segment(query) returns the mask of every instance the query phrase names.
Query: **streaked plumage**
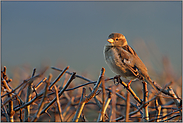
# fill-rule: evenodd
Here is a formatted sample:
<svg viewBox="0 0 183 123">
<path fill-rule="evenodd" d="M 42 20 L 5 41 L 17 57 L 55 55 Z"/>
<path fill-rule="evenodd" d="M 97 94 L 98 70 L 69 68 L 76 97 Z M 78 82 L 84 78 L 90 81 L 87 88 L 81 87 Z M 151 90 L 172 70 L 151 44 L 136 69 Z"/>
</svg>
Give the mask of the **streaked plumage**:
<svg viewBox="0 0 183 123">
<path fill-rule="evenodd" d="M 156 89 L 152 83 L 152 81 L 149 76 L 148 73 L 146 66 L 144 64 L 138 56 L 136 52 L 129 46 L 125 37 L 125 36 L 119 33 L 114 33 L 110 34 L 107 41 L 109 42 L 104 46 L 104 57 L 106 62 L 113 72 L 129 80 L 133 80 L 137 79 L 144 80 L 150 84 L 151 84 L 152 87 Z"/>
</svg>

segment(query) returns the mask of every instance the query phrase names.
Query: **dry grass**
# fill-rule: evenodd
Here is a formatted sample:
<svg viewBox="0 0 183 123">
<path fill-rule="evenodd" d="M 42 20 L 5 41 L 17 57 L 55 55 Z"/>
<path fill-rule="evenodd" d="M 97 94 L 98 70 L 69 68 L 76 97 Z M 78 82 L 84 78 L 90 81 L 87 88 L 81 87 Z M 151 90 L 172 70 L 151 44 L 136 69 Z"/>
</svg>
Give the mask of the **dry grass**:
<svg viewBox="0 0 183 123">
<path fill-rule="evenodd" d="M 45 72 L 48 69 L 44 69 L 37 74 L 36 69 L 33 69 L 32 76 L 30 73 L 30 77 L 24 80 L 20 83 L 14 88 L 11 85 L 14 81 L 8 78 L 5 66 L 1 71 L 1 122 L 13 122 L 34 121 L 71 122 L 86 121 L 84 122 L 90 121 L 99 122 L 97 121 L 110 122 L 141 122 L 145 121 L 162 122 L 166 121 L 171 122 L 182 122 L 182 102 L 181 93 L 178 93 L 173 90 L 172 87 L 175 83 L 172 84 L 172 82 L 166 83 L 162 87 L 155 82 L 153 83 L 159 91 L 155 92 L 152 88 L 147 88 L 147 84 L 144 82 L 139 86 L 133 87 L 128 85 L 120 79 L 118 79 L 118 85 L 112 83 L 117 80 L 113 78 L 107 78 L 104 75 L 106 70 L 102 67 L 99 77 L 94 81 L 91 80 L 74 72 L 69 72 L 69 67 L 66 67 L 62 70 L 58 68 L 52 67 L 53 70 L 57 72 L 57 77 L 53 78 L 51 73 L 48 77 L 45 77 Z M 60 80 L 62 84 L 57 84 Z M 177 89 L 181 90 L 180 85 Z"/>
</svg>

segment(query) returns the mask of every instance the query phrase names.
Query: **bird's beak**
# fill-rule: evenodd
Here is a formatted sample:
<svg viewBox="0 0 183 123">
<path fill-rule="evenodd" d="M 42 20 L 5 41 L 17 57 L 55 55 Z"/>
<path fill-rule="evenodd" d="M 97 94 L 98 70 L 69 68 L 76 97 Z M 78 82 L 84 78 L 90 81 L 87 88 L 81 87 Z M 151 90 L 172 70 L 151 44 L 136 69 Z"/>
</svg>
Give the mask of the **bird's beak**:
<svg viewBox="0 0 183 123">
<path fill-rule="evenodd" d="M 109 43 L 113 43 L 115 41 L 111 38 L 107 40 Z"/>
</svg>

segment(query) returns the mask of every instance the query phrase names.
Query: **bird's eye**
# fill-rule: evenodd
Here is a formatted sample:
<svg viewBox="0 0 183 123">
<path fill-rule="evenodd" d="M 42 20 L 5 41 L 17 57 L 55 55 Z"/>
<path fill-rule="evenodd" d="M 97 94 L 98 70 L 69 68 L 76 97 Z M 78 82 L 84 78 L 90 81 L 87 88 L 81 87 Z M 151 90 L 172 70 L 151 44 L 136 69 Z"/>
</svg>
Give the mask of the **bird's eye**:
<svg viewBox="0 0 183 123">
<path fill-rule="evenodd" d="M 115 39 L 118 40 L 118 39 L 119 38 Z"/>
</svg>

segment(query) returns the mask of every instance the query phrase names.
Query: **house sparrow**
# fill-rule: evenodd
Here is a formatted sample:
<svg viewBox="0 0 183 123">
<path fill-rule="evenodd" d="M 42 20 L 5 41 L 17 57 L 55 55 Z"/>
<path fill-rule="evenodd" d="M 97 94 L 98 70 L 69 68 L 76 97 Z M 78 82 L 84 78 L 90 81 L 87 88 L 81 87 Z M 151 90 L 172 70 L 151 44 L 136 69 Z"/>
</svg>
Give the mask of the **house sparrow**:
<svg viewBox="0 0 183 123">
<path fill-rule="evenodd" d="M 119 33 L 111 33 L 108 38 L 108 43 L 104 46 L 104 50 L 103 51 L 105 60 L 108 65 L 113 72 L 125 78 L 130 81 L 138 79 L 146 81 L 148 83 L 156 90 L 156 88 L 153 84 L 152 82 L 153 82 L 150 78 L 148 74 L 147 68 L 138 56 L 136 52 L 129 46 L 126 39 L 124 35 Z"/>
</svg>

